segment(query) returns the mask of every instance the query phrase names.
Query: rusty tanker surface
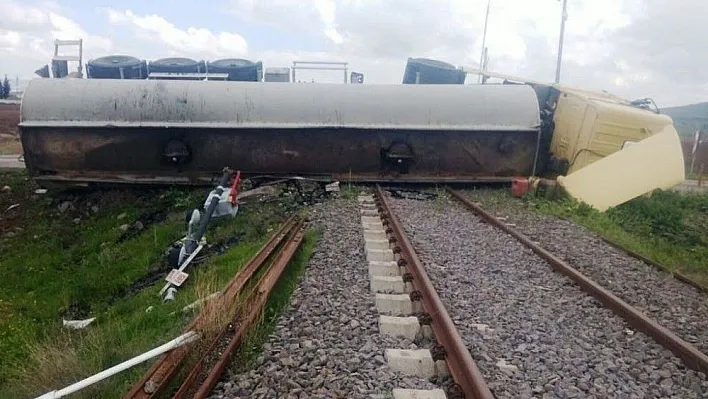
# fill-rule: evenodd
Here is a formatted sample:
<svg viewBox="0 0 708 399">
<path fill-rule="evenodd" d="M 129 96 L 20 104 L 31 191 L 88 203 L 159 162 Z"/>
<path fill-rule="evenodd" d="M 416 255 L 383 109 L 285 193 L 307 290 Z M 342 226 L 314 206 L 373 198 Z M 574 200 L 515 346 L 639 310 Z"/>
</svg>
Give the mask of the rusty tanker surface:
<svg viewBox="0 0 708 399">
<path fill-rule="evenodd" d="M 200 81 L 40 79 L 31 82 L 24 94 L 21 113 L 20 133 L 27 167 L 31 176 L 41 182 L 206 184 L 212 182 L 226 164 L 248 175 L 291 176 L 375 182 L 456 182 L 507 181 L 514 176 L 535 174 L 540 140 L 539 106 L 535 91 L 526 85 L 375 85 L 289 84 Z"/>
</svg>

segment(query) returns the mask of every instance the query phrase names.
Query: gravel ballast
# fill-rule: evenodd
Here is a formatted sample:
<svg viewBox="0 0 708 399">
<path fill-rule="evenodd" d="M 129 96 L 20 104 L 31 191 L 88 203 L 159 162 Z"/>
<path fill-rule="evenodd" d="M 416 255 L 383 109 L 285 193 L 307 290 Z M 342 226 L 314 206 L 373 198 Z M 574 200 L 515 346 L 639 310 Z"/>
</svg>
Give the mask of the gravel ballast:
<svg viewBox="0 0 708 399">
<path fill-rule="evenodd" d="M 508 222 L 516 224 L 516 229 L 538 242 L 545 248 L 562 258 L 572 266 L 614 293 L 633 306 L 639 309 L 695 346 L 704 353 L 708 353 L 708 295 L 626 254 L 604 242 L 596 234 L 572 222 L 533 212 L 522 207 L 522 202 L 498 190 L 477 190 L 464 193 L 470 198 L 481 203 L 484 208 L 498 216 L 508 217 Z"/>
<path fill-rule="evenodd" d="M 549 397 L 589 397 L 652 398 L 659 397 L 698 398 L 708 396 L 708 384 L 703 374 L 686 369 L 680 360 L 644 334 L 629 329 L 623 320 L 582 291 L 568 279 L 553 272 L 546 263 L 514 239 L 497 229 L 482 222 L 473 214 L 451 199 L 443 197 L 432 201 L 392 199 L 394 210 L 403 223 L 433 282 L 471 353 L 495 395 L 500 398 Z"/>
<path fill-rule="evenodd" d="M 249 372 L 230 376 L 218 384 L 211 398 L 368 398 L 389 397 L 392 388 L 431 389 L 437 387 L 425 379 L 401 376 L 389 370 L 384 357 L 385 348 L 400 349 L 417 348 L 412 342 L 384 336 L 378 332 L 378 315 L 369 285 L 368 266 L 364 250 L 364 241 L 359 208 L 356 200 L 341 199 L 312 207 L 310 215 L 313 227 L 321 229 L 321 235 L 308 265 L 298 286 L 292 296 L 290 304 L 280 318 L 275 331 L 269 339 L 255 369 Z"/>
</svg>

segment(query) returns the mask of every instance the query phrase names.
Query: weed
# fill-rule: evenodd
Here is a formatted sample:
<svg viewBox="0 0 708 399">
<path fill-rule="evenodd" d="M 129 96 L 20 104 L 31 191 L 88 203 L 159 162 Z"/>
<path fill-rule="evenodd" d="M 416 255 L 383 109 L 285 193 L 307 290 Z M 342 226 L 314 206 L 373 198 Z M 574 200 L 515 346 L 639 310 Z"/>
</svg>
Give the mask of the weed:
<svg viewBox="0 0 708 399">
<path fill-rule="evenodd" d="M 219 292 L 224 288 L 219 286 L 218 281 L 214 273 L 207 272 L 197 281 L 193 291 L 199 303 L 201 303 L 198 322 L 193 328 L 201 337 L 200 343 L 209 343 L 218 335 L 221 330 L 230 320 L 230 316 L 235 304 L 224 301 L 223 297 L 219 296 L 210 300 L 214 292 Z"/>
<path fill-rule="evenodd" d="M 436 184 L 434 191 L 435 197 L 433 201 L 434 208 L 439 211 L 443 210 L 449 204 L 450 198 L 445 188 Z"/>
<path fill-rule="evenodd" d="M 339 198 L 350 199 L 355 199 L 358 195 L 360 191 L 358 188 L 350 183 L 349 183 L 345 186 L 340 188 Z"/>
<path fill-rule="evenodd" d="M 75 338 L 72 333 L 63 331 L 46 341 L 29 343 L 27 361 L 18 367 L 18 378 L 15 382 L 15 390 L 24 397 L 32 396 L 61 387 L 67 386 L 89 374 L 91 367 L 80 359 L 76 342 L 78 340 L 85 340 L 91 347 L 96 348 L 100 346 L 100 341 L 96 339 L 96 335 L 90 332 L 81 337 L 78 333 Z"/>
</svg>

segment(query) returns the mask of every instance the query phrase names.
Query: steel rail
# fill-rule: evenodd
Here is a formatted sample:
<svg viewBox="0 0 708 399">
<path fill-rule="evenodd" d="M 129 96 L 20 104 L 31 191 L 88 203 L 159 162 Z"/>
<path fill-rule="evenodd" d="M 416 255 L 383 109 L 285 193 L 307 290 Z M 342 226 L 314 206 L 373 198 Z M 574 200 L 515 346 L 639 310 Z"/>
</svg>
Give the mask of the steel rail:
<svg viewBox="0 0 708 399">
<path fill-rule="evenodd" d="M 445 361 L 452 377 L 464 394 L 465 398 L 490 399 L 494 397 L 491 392 L 458 332 L 444 305 L 434 288 L 428 276 L 422 263 L 405 233 L 403 226 L 393 212 L 389 202 L 380 186 L 376 186 L 375 198 L 384 224 L 391 228 L 386 230 L 394 235 L 397 245 L 393 252 L 400 252 L 402 262 L 413 278 L 412 283 L 414 287 L 421 295 L 421 302 L 423 309 L 431 318 L 431 326 L 437 341 L 445 350 Z"/>
<path fill-rule="evenodd" d="M 243 304 L 237 306 L 232 316 L 228 318 L 228 322 L 220 326 L 218 334 L 212 338 L 208 348 L 202 351 L 198 361 L 196 362 L 187 376 L 182 382 L 178 390 L 173 396 L 173 398 L 185 398 L 194 390 L 199 387 L 198 382 L 199 377 L 203 375 L 209 362 L 209 358 L 213 356 L 219 349 L 224 340 L 229 335 L 229 328 L 234 327 L 236 336 L 240 334 L 240 330 L 244 328 L 243 323 L 239 321 L 239 312 L 252 307 L 254 289 L 251 289 L 246 295 L 246 299 Z M 276 259 L 280 259 L 283 252 L 290 243 L 301 228 L 303 222 L 299 221 L 294 228 L 287 231 L 284 245 L 279 247 L 273 255 Z M 236 303 L 237 297 L 234 296 L 225 300 L 221 305 L 226 305 L 217 307 L 214 311 L 227 311 L 228 305 Z M 270 262 L 265 268 L 264 275 L 267 274 L 275 262 Z M 232 293 L 240 294 L 241 290 L 237 291 L 231 290 Z M 231 352 L 222 351 L 222 356 Z"/>
<path fill-rule="evenodd" d="M 552 268 L 570 278 L 585 291 L 621 317 L 634 328 L 648 335 L 673 353 L 685 363 L 687 367 L 708 374 L 708 357 L 698 349 L 621 299 L 542 247 L 520 232 L 508 226 L 457 191 L 447 188 L 448 192 L 465 206 L 487 222 L 515 238 L 550 264 Z"/>
<path fill-rule="evenodd" d="M 220 378 L 224 370 L 228 365 L 234 352 L 244 340 L 248 331 L 256 324 L 275 286 L 278 282 L 286 268 L 298 250 L 304 237 L 304 223 L 300 221 L 289 240 L 266 272 L 259 281 L 257 286 L 251 293 L 250 300 L 247 301 L 246 314 L 240 322 L 237 330 L 228 345 L 194 395 L 194 399 L 203 399 L 207 397 Z"/>
<path fill-rule="evenodd" d="M 153 398 L 162 392 L 188 354 L 192 346 L 183 346 L 170 352 L 157 361 L 139 381 L 122 397 L 126 399 L 140 399 Z M 231 303 L 245 285 L 255 274 L 280 245 L 286 237 L 296 226 L 296 217 L 290 217 L 281 226 L 259 250 L 231 280 L 218 298 L 213 299 Z M 185 328 L 185 332 L 192 330 L 207 316 L 200 312 Z"/>
<path fill-rule="evenodd" d="M 678 271 L 671 270 L 667 267 L 633 251 L 615 242 L 600 236 L 602 241 L 616 249 L 623 252 L 629 256 L 641 261 L 646 264 L 664 272 L 668 273 L 675 279 L 690 286 L 703 293 L 708 293 L 708 286 L 703 285 L 695 281 Z"/>
</svg>

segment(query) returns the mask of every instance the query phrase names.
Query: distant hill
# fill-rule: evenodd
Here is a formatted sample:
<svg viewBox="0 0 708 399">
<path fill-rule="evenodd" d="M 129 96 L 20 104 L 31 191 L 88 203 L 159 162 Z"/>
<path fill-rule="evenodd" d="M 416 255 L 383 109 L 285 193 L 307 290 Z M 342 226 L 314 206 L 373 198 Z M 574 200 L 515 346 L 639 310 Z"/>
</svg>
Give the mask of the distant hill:
<svg viewBox="0 0 708 399">
<path fill-rule="evenodd" d="M 702 103 L 693 104 L 681 106 L 665 108 L 661 109 L 661 112 L 671 117 L 674 121 L 674 125 L 681 136 L 693 136 L 696 130 L 705 125 L 708 129 L 708 102 L 704 102 Z"/>
</svg>

